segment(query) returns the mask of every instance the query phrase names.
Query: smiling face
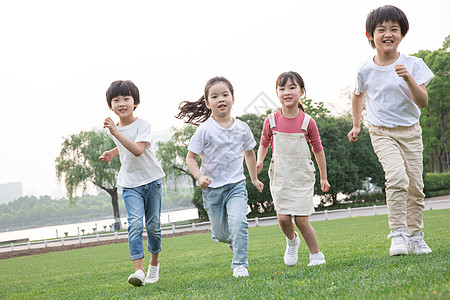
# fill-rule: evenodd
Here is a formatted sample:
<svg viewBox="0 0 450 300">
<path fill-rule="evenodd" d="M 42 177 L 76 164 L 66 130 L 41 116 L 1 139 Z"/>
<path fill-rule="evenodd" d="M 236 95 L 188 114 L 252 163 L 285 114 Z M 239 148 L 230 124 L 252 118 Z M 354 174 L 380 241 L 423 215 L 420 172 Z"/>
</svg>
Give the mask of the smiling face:
<svg viewBox="0 0 450 300">
<path fill-rule="evenodd" d="M 128 121 L 134 119 L 133 113 L 134 109 L 139 105 L 135 103 L 134 99 L 131 95 L 127 96 L 120 96 L 120 95 L 113 98 L 112 97 L 110 109 L 118 116 L 123 124 L 123 121 Z"/>
<path fill-rule="evenodd" d="M 377 51 L 382 52 L 386 54 L 394 52 L 397 52 L 397 48 L 403 38 L 399 22 L 388 21 L 384 21 L 377 25 L 372 36 L 370 33 L 366 33 L 367 37 L 369 41 L 373 42 Z"/>
<path fill-rule="evenodd" d="M 284 85 L 281 85 L 277 86 L 277 95 L 280 102 L 282 106 L 282 108 L 291 109 L 298 107 L 298 103 L 300 99 L 301 95 L 302 97 L 304 93 L 304 88 L 301 88 L 295 81 L 290 78 L 289 78 Z"/>
<path fill-rule="evenodd" d="M 209 88 L 207 96 L 206 106 L 212 111 L 213 116 L 222 118 L 225 117 L 229 117 L 231 112 L 232 105 L 234 104 L 234 97 L 225 82 L 217 82 Z"/>
</svg>

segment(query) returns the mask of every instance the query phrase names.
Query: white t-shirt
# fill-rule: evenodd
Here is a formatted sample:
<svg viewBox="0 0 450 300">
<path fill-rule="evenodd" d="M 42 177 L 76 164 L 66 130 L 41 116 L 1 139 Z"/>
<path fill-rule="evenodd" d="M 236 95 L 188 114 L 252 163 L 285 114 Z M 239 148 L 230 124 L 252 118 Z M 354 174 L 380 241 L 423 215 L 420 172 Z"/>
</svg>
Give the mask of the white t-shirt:
<svg viewBox="0 0 450 300">
<path fill-rule="evenodd" d="M 256 145 L 253 135 L 249 127 L 245 122 L 235 119 L 231 128 L 227 129 L 222 127 L 211 117 L 200 125 L 191 140 L 188 149 L 195 154 L 200 155 L 202 159 L 201 168 L 202 173 L 211 179 L 211 183 L 209 187 L 215 188 L 223 186 L 230 183 L 235 183 L 245 179 L 243 167 L 244 151 L 252 150 Z"/>
<path fill-rule="evenodd" d="M 117 181 L 118 186 L 129 188 L 133 188 L 147 184 L 165 176 L 161 166 L 157 163 L 155 154 L 151 147 L 151 127 L 149 122 L 139 118 L 129 125 L 116 128 L 127 137 L 136 142 L 147 142 L 147 145 L 143 153 L 137 157 L 126 149 L 115 137 L 110 134 L 118 148 L 121 165 Z"/>
<path fill-rule="evenodd" d="M 400 126 L 410 126 L 415 124 L 419 121 L 420 115 L 420 110 L 417 105 L 413 102 L 409 89 L 406 83 L 402 78 L 398 76 L 394 69 L 395 65 L 400 64 L 405 65 L 408 71 L 419 85 L 423 84 L 427 85 L 434 76 L 431 71 L 421 58 L 400 54 L 398 59 L 392 64 L 388 66 L 380 66 L 374 63 L 372 59 L 362 64 L 357 73 L 355 94 L 358 95 L 363 92 L 366 92 L 366 105 L 367 117 L 369 124 L 379 126 L 392 128 Z"/>
</svg>

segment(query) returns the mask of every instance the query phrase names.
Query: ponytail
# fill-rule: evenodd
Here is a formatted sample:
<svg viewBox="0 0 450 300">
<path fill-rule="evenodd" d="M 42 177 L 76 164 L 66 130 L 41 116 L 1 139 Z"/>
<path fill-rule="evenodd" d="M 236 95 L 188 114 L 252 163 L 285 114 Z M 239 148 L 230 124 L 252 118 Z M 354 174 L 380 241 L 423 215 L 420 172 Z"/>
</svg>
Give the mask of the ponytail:
<svg viewBox="0 0 450 300">
<path fill-rule="evenodd" d="M 192 124 L 197 126 L 204 122 L 209 118 L 211 114 L 211 110 L 206 106 L 205 96 L 202 96 L 199 100 L 194 102 L 184 101 L 180 103 L 179 107 L 178 107 L 180 111 L 175 117 L 179 119 L 185 119 L 184 122 Z"/>
</svg>

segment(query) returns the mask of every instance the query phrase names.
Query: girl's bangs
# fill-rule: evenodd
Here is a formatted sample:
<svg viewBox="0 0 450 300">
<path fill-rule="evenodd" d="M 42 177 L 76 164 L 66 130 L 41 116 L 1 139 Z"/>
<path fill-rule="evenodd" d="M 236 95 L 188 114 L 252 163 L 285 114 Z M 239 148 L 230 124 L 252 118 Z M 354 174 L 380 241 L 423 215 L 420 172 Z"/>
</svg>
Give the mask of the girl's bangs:
<svg viewBox="0 0 450 300">
<path fill-rule="evenodd" d="M 291 72 L 287 72 L 282 74 L 278 77 L 276 84 L 277 87 L 286 85 L 290 78 L 295 84 L 299 85 L 299 84 L 296 79 L 294 75 L 295 74 L 289 73 Z"/>
</svg>

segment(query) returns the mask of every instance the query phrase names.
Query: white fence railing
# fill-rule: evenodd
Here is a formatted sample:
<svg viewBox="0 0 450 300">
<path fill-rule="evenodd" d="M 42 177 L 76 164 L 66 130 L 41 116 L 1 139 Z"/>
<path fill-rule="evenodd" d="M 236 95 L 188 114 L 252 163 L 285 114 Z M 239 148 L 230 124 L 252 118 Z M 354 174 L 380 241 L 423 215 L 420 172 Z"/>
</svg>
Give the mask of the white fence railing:
<svg viewBox="0 0 450 300">
<path fill-rule="evenodd" d="M 117 232 L 88 235 L 83 235 L 72 237 L 62 237 L 58 239 L 52 239 L 40 241 L 32 241 L 6 244 L 0 246 L 0 253 L 4 252 L 35 249 L 39 248 L 54 247 L 87 243 L 111 240 L 123 239 L 127 238 L 128 234 L 125 230 L 124 232 Z M 315 212 L 310 217 L 310 221 L 316 221 L 365 216 L 382 215 L 387 214 L 387 209 L 386 205 L 374 206 L 331 210 L 327 210 Z M 183 225 L 174 225 L 161 227 L 162 235 L 186 232 L 191 232 L 210 229 L 210 222 L 202 222 L 200 223 L 194 223 Z M 277 216 L 248 219 L 249 226 L 254 227 L 272 225 L 278 225 Z M 439 200 L 435 201 L 426 201 L 426 209 L 430 210 L 435 209 L 446 209 L 450 208 L 450 200 Z M 146 236 L 146 232 L 144 229 L 144 236 Z"/>
</svg>

